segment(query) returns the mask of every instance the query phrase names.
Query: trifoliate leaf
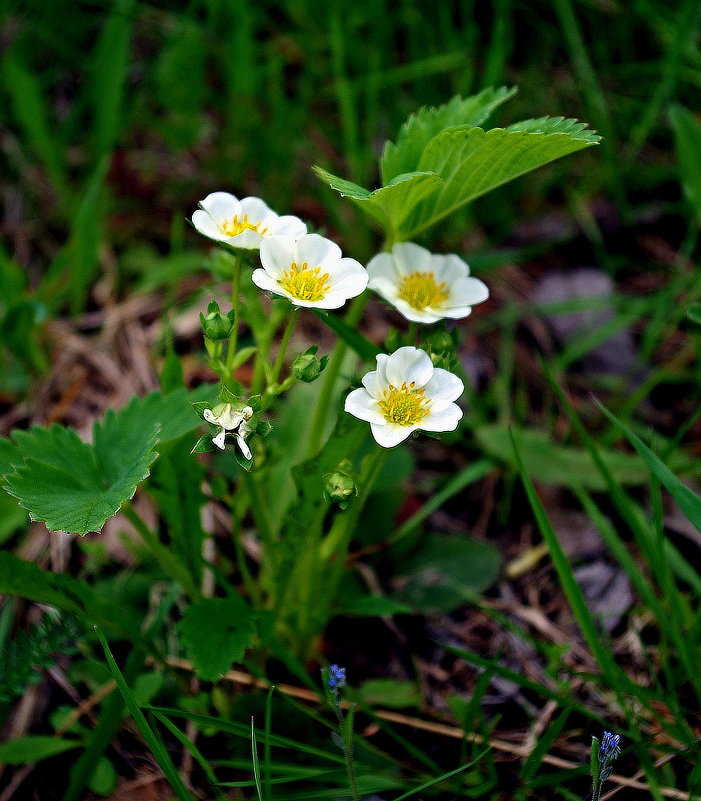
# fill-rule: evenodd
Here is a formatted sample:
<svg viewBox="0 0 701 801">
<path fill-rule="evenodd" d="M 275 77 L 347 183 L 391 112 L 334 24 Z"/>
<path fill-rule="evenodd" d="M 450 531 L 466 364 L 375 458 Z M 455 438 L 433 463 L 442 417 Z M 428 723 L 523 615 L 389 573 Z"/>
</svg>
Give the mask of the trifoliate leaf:
<svg viewBox="0 0 701 801">
<path fill-rule="evenodd" d="M 470 126 L 474 127 L 482 125 L 493 111 L 516 93 L 516 89 L 503 87 L 496 89 L 490 87 L 477 94 L 467 98 L 455 97 L 448 103 L 439 107 L 426 107 L 411 115 L 401 128 L 396 142 L 386 142 L 380 163 L 381 174 L 384 185 L 399 175 L 417 170 L 421 155 L 425 147 L 431 139 L 445 129 L 460 126 Z"/>
<path fill-rule="evenodd" d="M 392 240 L 408 240 L 463 205 L 507 182 L 561 157 L 598 143 L 601 138 L 575 120 L 559 117 L 527 120 L 503 129 L 486 130 L 470 126 L 450 127 L 434 136 L 424 147 L 414 172 L 397 176 L 385 186 L 372 192 L 317 168 L 316 173 L 339 193 L 346 196 L 378 222 Z"/>
<path fill-rule="evenodd" d="M 251 610 L 242 599 L 230 598 L 206 598 L 198 600 L 188 608 L 178 626 L 188 658 L 191 660 L 199 678 L 205 681 L 215 681 L 228 670 L 234 662 L 240 662 L 255 633 L 255 627 L 251 617 Z"/>
</svg>

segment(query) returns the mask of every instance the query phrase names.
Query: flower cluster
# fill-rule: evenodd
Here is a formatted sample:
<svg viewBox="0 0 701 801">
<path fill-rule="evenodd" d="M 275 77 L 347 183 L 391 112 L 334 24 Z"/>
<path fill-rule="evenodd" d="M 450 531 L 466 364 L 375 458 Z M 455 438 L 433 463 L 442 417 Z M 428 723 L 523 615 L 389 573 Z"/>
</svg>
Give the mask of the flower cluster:
<svg viewBox="0 0 701 801">
<path fill-rule="evenodd" d="M 365 269 L 357 260 L 343 256 L 339 247 L 329 239 L 307 231 L 306 225 L 295 216 L 279 216 L 257 197 L 238 198 L 226 192 L 214 192 L 201 201 L 191 220 L 197 230 L 212 240 L 235 249 L 258 250 L 261 267 L 254 269 L 250 279 L 258 288 L 285 298 L 294 306 L 326 310 L 337 309 L 369 287 L 398 310 L 409 322 L 431 324 L 441 320 L 463 318 L 470 314 L 473 306 L 486 300 L 490 294 L 484 283 L 469 275 L 469 266 L 455 254 L 437 255 L 411 242 L 397 243 L 389 253 L 381 253 L 372 258 Z M 382 447 L 393 447 L 417 430 L 436 432 L 455 430 L 463 414 L 455 402 L 464 391 L 462 380 L 447 370 L 435 367 L 428 352 L 407 345 L 390 354 L 377 355 L 377 369 L 364 375 L 361 388 L 353 390 L 345 400 L 345 411 L 369 423 L 374 438 Z M 248 407 L 237 408 L 227 403 L 206 411 L 205 420 L 221 429 L 211 441 L 223 450 L 227 434 L 232 434 L 246 459 L 251 459 L 246 437 L 252 432 L 247 423 L 253 413 Z M 303 375 L 302 381 L 316 378 Z"/>
</svg>

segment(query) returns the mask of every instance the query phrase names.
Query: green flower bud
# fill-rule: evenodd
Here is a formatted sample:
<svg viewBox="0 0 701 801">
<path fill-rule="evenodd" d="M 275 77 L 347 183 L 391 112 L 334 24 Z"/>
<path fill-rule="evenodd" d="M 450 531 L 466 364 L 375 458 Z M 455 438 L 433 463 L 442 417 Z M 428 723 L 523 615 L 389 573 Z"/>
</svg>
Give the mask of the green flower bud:
<svg viewBox="0 0 701 801">
<path fill-rule="evenodd" d="M 455 346 L 453 339 L 447 331 L 436 331 L 431 333 L 428 339 L 428 343 L 431 353 L 441 354 L 451 352 Z"/>
<path fill-rule="evenodd" d="M 213 341 L 225 340 L 229 337 L 234 323 L 235 315 L 233 309 L 226 315 L 222 314 L 216 301 L 211 301 L 208 306 L 207 312 L 206 316 L 200 313 L 200 321 L 203 332 L 206 338 Z"/>
<path fill-rule="evenodd" d="M 316 354 L 319 346 L 312 346 L 304 353 L 299 355 L 292 364 L 292 374 L 296 379 L 307 383 L 311 383 L 319 376 L 326 366 L 328 359 L 328 355 L 317 359 Z"/>
<path fill-rule="evenodd" d="M 323 495 L 325 500 L 337 503 L 344 511 L 353 497 L 358 495 L 358 489 L 355 481 L 351 473 L 352 467 L 351 463 L 347 460 L 343 460 L 338 466 L 337 470 L 327 473 L 322 476 L 323 484 Z"/>
</svg>

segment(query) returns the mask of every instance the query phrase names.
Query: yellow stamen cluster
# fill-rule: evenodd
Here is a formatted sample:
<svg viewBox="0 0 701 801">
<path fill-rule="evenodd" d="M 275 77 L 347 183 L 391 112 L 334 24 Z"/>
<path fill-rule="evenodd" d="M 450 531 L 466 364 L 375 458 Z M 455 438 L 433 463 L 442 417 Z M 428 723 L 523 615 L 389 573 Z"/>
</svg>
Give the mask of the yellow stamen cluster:
<svg viewBox="0 0 701 801">
<path fill-rule="evenodd" d="M 390 384 L 387 390 L 383 391 L 383 399 L 378 401 L 378 405 L 387 422 L 405 426 L 418 425 L 429 412 L 430 401 L 425 398 L 425 389 L 415 389 L 415 382 L 408 384 L 404 381 L 399 389 Z"/>
<path fill-rule="evenodd" d="M 304 261 L 299 267 L 296 262 L 292 262 L 289 270 L 285 271 L 280 279 L 280 285 L 291 295 L 300 300 L 315 302 L 322 300 L 330 289 L 329 273 L 321 273 L 321 267 L 309 268 L 308 263 Z"/>
<path fill-rule="evenodd" d="M 251 230 L 265 237 L 268 227 L 261 228 L 261 222 L 250 222 L 247 213 L 241 217 L 237 215 L 232 218 L 224 220 L 219 226 L 222 232 L 227 236 L 232 237 L 240 234 L 247 230 Z"/>
<path fill-rule="evenodd" d="M 399 296 L 415 309 L 421 311 L 429 307 L 440 307 L 448 298 L 449 292 L 444 281 L 438 284 L 434 272 L 415 272 L 402 277 L 399 286 Z"/>
</svg>

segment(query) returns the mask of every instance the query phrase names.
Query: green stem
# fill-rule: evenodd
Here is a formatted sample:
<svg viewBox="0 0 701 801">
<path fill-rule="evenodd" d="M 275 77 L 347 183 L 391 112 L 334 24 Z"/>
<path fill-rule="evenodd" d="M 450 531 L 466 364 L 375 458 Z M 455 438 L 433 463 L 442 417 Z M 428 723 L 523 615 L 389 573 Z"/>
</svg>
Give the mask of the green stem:
<svg viewBox="0 0 701 801">
<path fill-rule="evenodd" d="M 281 343 L 273 369 L 270 383 L 270 387 L 276 384 L 284 364 L 284 360 L 291 335 L 297 320 L 299 313 L 299 307 L 294 307 L 291 313 L 283 335 Z"/>
<path fill-rule="evenodd" d="M 253 603 L 254 608 L 259 608 L 261 599 L 259 589 L 257 584 L 254 580 L 248 566 L 245 552 L 242 541 L 242 534 L 240 521 L 231 503 L 232 523 L 232 536 L 236 553 L 237 561 L 243 582 L 246 588 L 247 592 Z"/>
<path fill-rule="evenodd" d="M 236 253 L 233 271 L 231 302 L 235 315 L 233 324 L 229 339 L 226 362 L 226 370 L 227 378 L 231 376 L 237 345 L 239 321 L 241 268 L 243 259 L 243 251 L 239 249 Z"/>
<path fill-rule="evenodd" d="M 247 471 L 242 471 L 243 479 L 249 498 L 251 511 L 262 542 L 265 557 L 271 567 L 275 564 L 275 557 L 276 539 L 273 534 L 272 530 L 267 514 L 267 508 L 264 504 L 261 498 L 255 474 Z"/>
<path fill-rule="evenodd" d="M 171 578 L 181 585 L 192 600 L 201 597 L 201 591 L 187 569 L 171 550 L 164 546 L 159 540 L 157 534 L 150 529 L 134 508 L 131 502 L 125 502 L 122 507 L 121 511 L 125 518 L 133 525 L 152 554 Z"/>
<path fill-rule="evenodd" d="M 321 445 L 324 432 L 331 407 L 336 384 L 348 347 L 346 341 L 338 340 L 323 375 L 323 381 L 317 401 L 310 428 L 305 458 L 310 458 L 317 453 Z M 359 322 L 369 296 L 365 293 L 354 299 L 344 321 L 351 327 L 355 327 Z"/>
</svg>

